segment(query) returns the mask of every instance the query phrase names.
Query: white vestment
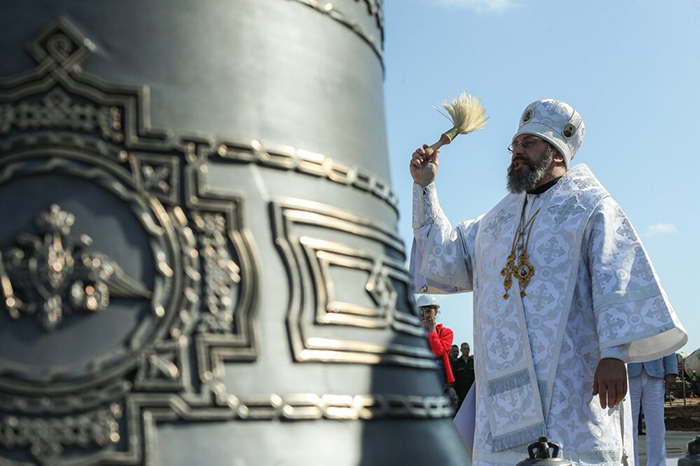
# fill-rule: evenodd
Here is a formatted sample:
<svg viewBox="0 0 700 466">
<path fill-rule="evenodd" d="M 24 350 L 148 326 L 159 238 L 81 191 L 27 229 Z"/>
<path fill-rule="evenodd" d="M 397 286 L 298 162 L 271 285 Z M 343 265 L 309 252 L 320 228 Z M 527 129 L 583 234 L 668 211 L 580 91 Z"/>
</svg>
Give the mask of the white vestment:
<svg viewBox="0 0 700 466">
<path fill-rule="evenodd" d="M 541 195 L 509 194 L 492 211 L 475 220 L 464 222 L 453 229 L 439 206 L 434 185 L 423 188 L 414 184 L 413 216 L 414 238 L 410 269 L 418 293 L 474 292 L 474 339 L 476 366 L 476 414 L 473 465 L 512 466 L 527 457 L 527 445 L 543 434 L 562 447 L 562 456 L 576 464 L 607 465 L 632 464 L 632 432 L 629 400 L 614 409 L 602 409 L 592 394 L 594 373 L 601 358 L 612 357 L 628 362 L 652 360 L 671 353 L 686 344 L 687 336 L 671 306 L 635 230 L 623 212 L 585 165 L 576 165 L 554 186 Z M 522 216 L 527 221 L 537 211 L 526 252 L 536 272 L 523 291 L 515 279 L 506 299 L 502 272 Z"/>
</svg>

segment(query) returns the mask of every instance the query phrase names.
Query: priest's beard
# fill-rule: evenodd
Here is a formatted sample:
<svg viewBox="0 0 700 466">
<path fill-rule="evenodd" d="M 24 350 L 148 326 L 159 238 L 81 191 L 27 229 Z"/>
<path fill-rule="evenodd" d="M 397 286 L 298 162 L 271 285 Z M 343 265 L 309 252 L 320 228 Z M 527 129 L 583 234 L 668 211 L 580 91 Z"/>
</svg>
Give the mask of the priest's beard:
<svg viewBox="0 0 700 466">
<path fill-rule="evenodd" d="M 517 193 L 525 191 L 529 191 L 533 189 L 549 174 L 553 164 L 553 157 L 557 151 L 551 146 L 546 149 L 541 158 L 538 162 L 532 162 L 524 158 L 520 159 L 526 165 L 525 170 L 518 174 L 515 173 L 513 162 L 509 167 L 507 173 L 507 189 L 512 193 Z"/>
</svg>

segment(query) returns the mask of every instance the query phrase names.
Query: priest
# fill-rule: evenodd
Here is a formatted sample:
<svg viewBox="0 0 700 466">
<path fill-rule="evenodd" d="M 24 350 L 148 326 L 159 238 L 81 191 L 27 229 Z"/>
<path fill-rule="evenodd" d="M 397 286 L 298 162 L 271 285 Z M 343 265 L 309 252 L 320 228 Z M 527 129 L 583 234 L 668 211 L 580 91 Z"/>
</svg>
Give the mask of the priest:
<svg viewBox="0 0 700 466">
<path fill-rule="evenodd" d="M 410 267 L 417 293 L 474 292 L 474 344 L 476 359 L 475 430 L 473 444 L 473 465 L 512 466 L 527 456 L 527 445 L 544 435 L 561 446 L 562 456 L 575 464 L 611 466 L 634 463 L 631 411 L 627 395 L 626 363 L 651 360 L 670 354 L 684 345 L 688 337 L 674 311 L 635 229 L 629 219 L 585 164 L 571 165 L 585 137 L 585 125 L 578 111 L 564 102 L 543 98 L 525 107 L 509 149 L 512 155 L 507 174 L 508 194 L 488 213 L 453 227 L 441 210 L 434 182 L 439 167 L 439 150 L 427 157 L 423 146 L 413 153 L 409 167 L 413 180 L 413 242 Z"/>
</svg>

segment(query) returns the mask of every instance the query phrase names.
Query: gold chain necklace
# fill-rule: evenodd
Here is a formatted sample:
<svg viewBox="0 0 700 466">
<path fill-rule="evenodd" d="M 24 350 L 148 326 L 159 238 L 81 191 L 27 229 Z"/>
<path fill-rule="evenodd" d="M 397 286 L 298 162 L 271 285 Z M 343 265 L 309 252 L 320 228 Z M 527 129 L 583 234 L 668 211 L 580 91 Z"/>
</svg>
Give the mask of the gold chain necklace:
<svg viewBox="0 0 700 466">
<path fill-rule="evenodd" d="M 509 290 L 513 282 L 513 276 L 517 279 L 521 287 L 520 297 L 526 297 L 525 288 L 535 274 L 535 267 L 529 261 L 529 256 L 527 251 L 534 221 L 540 209 L 538 209 L 523 226 L 524 217 L 522 217 L 514 236 L 511 252 L 508 256 L 505 267 L 501 270 L 501 274 L 504 278 L 504 286 L 505 292 L 502 299 L 507 300 L 509 297 Z M 521 250 L 518 256 L 519 263 L 516 265 L 515 261 L 517 248 Z"/>
</svg>

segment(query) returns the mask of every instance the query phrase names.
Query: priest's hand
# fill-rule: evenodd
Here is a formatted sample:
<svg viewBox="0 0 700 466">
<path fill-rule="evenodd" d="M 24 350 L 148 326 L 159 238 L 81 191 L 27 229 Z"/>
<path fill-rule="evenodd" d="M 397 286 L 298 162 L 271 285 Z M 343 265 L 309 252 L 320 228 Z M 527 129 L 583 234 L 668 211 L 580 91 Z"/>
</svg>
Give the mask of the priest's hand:
<svg viewBox="0 0 700 466">
<path fill-rule="evenodd" d="M 613 358 L 604 358 L 599 363 L 595 373 L 593 385 L 593 396 L 599 395 L 600 404 L 602 408 L 612 408 L 622 401 L 626 395 L 627 391 L 627 374 L 625 364 L 621 360 Z"/>
<path fill-rule="evenodd" d="M 424 187 L 427 186 L 435 180 L 438 169 L 439 149 L 434 152 L 428 159 L 424 160 L 425 150 L 429 146 L 424 144 L 422 148 L 418 148 L 412 155 L 410 163 L 410 172 L 415 182 Z"/>
</svg>

